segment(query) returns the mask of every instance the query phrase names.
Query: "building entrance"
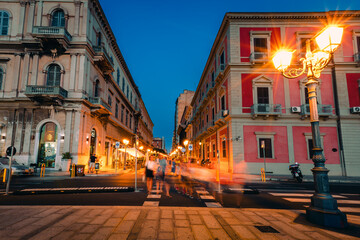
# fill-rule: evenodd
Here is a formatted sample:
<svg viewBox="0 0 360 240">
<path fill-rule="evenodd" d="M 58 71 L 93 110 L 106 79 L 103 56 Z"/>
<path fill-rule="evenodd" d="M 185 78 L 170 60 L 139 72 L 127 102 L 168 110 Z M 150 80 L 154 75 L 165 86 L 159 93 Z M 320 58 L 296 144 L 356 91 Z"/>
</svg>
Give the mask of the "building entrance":
<svg viewBox="0 0 360 240">
<path fill-rule="evenodd" d="M 39 152 L 37 162 L 37 166 L 40 167 L 44 163 L 46 167 L 50 168 L 54 168 L 55 166 L 55 162 L 57 151 L 56 153 L 57 147 L 57 125 L 51 122 L 48 122 L 42 126 L 40 133 Z"/>
<path fill-rule="evenodd" d="M 90 156 L 91 156 L 96 153 L 96 140 L 97 134 L 96 136 L 96 131 L 97 130 L 93 129 L 91 131 L 90 147 Z"/>
</svg>

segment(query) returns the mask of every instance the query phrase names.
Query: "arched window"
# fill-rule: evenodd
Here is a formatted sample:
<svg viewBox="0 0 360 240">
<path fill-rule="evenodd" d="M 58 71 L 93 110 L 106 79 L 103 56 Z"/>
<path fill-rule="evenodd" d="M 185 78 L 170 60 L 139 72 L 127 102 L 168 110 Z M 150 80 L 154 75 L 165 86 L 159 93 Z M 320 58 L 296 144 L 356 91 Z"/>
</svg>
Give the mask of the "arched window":
<svg viewBox="0 0 360 240">
<path fill-rule="evenodd" d="M 53 12 L 52 17 L 51 26 L 58 27 L 65 27 L 65 15 L 63 10 L 59 9 L 60 10 L 57 10 Z"/>
<path fill-rule="evenodd" d="M 47 80 L 46 85 L 49 86 L 60 86 L 61 78 L 61 69 L 59 65 L 55 64 L 51 64 L 48 68 L 47 75 Z"/>
<path fill-rule="evenodd" d="M 100 84 L 99 80 L 96 80 L 94 92 L 94 97 L 99 97 L 100 90 L 99 87 L 100 89 Z"/>
<path fill-rule="evenodd" d="M 4 72 L 2 68 L 0 66 L 0 90 L 4 89 L 2 88 L 3 82 Z"/>
<path fill-rule="evenodd" d="M 9 14 L 5 11 L 0 11 L 0 35 L 8 35 L 9 21 Z"/>
</svg>

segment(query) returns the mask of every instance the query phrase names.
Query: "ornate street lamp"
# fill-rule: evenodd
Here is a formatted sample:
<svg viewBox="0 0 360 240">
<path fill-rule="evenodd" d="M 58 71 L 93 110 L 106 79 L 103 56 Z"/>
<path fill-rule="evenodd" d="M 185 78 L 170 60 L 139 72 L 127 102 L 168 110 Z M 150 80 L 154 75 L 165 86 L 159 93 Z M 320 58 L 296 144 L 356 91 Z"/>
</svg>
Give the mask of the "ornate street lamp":
<svg viewBox="0 0 360 240">
<path fill-rule="evenodd" d="M 127 139 L 123 139 L 123 143 L 125 146 L 125 152 L 124 156 L 125 154 L 124 159 L 124 165 L 123 170 L 127 169 L 126 168 L 126 150 L 128 143 L 129 145 L 129 140 Z"/>
<path fill-rule="evenodd" d="M 302 68 L 289 68 L 291 61 L 293 51 L 282 50 L 277 53 L 273 59 L 274 66 L 278 70 L 287 78 L 296 78 L 306 72 L 307 74 L 307 81 L 305 85 L 308 89 L 308 94 L 310 110 L 310 118 L 312 131 L 313 147 L 313 155 L 312 160 L 314 163 L 313 173 L 315 188 L 315 192 L 311 199 L 311 206 L 306 209 L 306 217 L 311 222 L 325 226 L 343 228 L 348 226 L 346 215 L 338 209 L 337 201 L 330 195 L 328 175 L 329 170 L 325 168 L 325 160 L 321 143 L 319 124 L 316 89 L 319 83 L 318 79 L 322 70 L 324 70 L 332 58 L 333 54 L 341 42 L 343 32 L 343 28 L 335 26 L 328 26 L 311 39 L 306 41 L 306 53 L 305 58 L 300 59 L 303 65 Z M 311 51 L 309 43 L 315 40 L 320 50 Z"/>
</svg>

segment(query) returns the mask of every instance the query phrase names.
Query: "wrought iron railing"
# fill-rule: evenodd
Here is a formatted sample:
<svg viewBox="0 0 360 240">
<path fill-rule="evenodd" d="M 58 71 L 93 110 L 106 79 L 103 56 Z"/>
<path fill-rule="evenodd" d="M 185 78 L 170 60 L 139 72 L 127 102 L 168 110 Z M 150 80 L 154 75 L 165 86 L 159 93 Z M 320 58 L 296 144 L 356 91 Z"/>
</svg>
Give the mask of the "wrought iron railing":
<svg viewBox="0 0 360 240">
<path fill-rule="evenodd" d="M 356 53 L 354 55 L 354 61 L 358 63 L 360 63 L 360 52 Z"/>
<path fill-rule="evenodd" d="M 332 105 L 327 105 L 317 104 L 318 108 L 318 115 L 321 116 L 329 116 L 333 115 L 333 109 Z M 305 104 L 301 105 L 301 115 L 310 115 L 310 109 L 309 104 Z"/>
<path fill-rule="evenodd" d="M 33 29 L 33 34 L 43 35 L 54 36 L 65 36 L 70 42 L 72 39 L 72 37 L 65 27 L 61 27 L 43 26 L 34 26 Z"/>
<path fill-rule="evenodd" d="M 100 105 L 102 106 L 111 112 L 111 106 L 109 106 L 106 102 L 101 99 L 103 98 L 97 97 L 89 97 L 89 102 L 95 105 Z"/>
<path fill-rule="evenodd" d="M 252 52 L 250 55 L 250 61 L 251 63 L 258 62 L 267 62 L 269 60 L 268 57 L 268 53 L 264 52 Z"/>
<path fill-rule="evenodd" d="M 25 94 L 28 95 L 59 95 L 64 98 L 67 98 L 68 94 L 68 93 L 66 90 L 59 86 L 43 86 L 33 85 L 29 85 L 27 86 L 26 87 Z"/>
<path fill-rule="evenodd" d="M 96 54 L 97 53 L 102 53 L 107 59 L 111 65 L 114 65 L 114 61 L 113 60 L 109 55 L 104 46 L 93 46 L 93 48 Z"/>
<path fill-rule="evenodd" d="M 254 104 L 251 108 L 251 114 L 254 115 L 281 115 L 282 113 L 282 111 L 281 104 Z"/>
</svg>

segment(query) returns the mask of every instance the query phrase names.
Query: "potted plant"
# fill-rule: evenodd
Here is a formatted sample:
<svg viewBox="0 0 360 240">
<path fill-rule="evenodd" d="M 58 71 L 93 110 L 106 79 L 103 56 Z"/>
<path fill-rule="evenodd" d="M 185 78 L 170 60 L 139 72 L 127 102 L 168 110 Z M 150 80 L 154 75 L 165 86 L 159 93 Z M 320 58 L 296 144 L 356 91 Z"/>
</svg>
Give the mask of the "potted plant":
<svg viewBox="0 0 360 240">
<path fill-rule="evenodd" d="M 72 156 L 70 152 L 65 152 L 62 154 L 61 169 L 65 171 L 69 171 L 70 169 L 71 162 L 72 160 Z"/>
</svg>

